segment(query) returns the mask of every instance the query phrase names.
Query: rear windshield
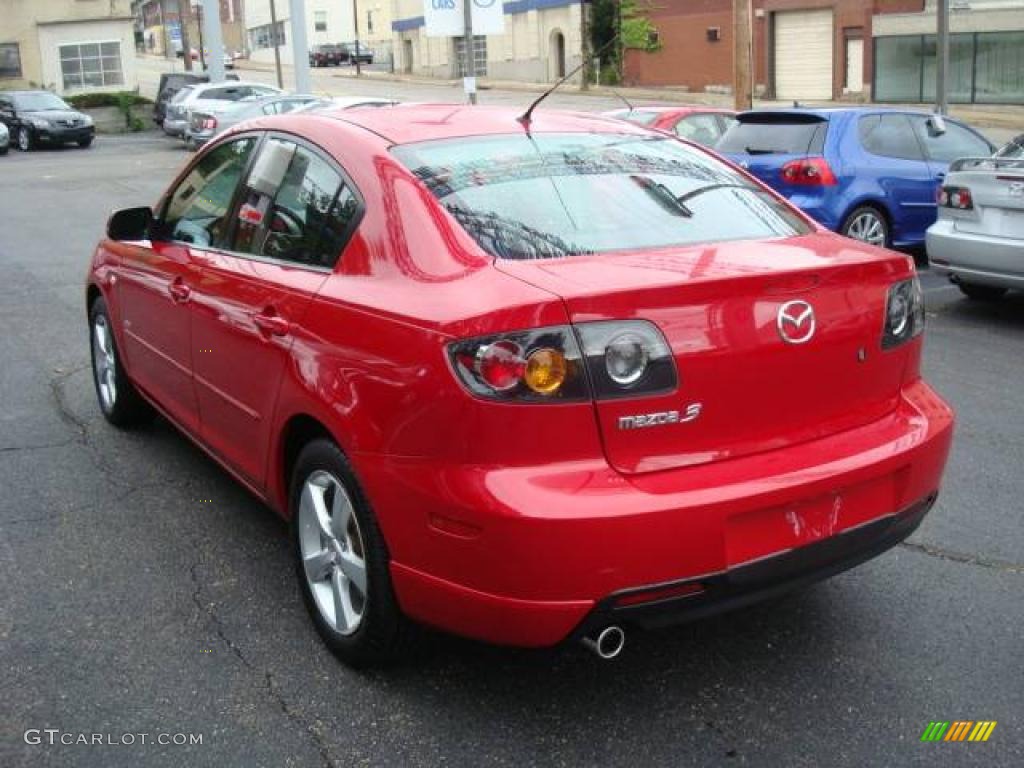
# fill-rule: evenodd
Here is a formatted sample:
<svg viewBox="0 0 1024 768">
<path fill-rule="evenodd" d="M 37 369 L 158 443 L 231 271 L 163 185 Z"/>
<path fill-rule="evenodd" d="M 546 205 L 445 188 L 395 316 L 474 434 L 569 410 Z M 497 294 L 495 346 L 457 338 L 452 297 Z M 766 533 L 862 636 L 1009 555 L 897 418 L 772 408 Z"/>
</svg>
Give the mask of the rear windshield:
<svg viewBox="0 0 1024 768">
<path fill-rule="evenodd" d="M 658 116 L 657 112 L 637 110 L 630 110 L 620 110 L 612 114 L 614 117 L 638 124 L 643 125 L 648 125 L 655 121 Z"/>
<path fill-rule="evenodd" d="M 463 138 L 406 145 L 392 149 L 395 156 L 419 178 L 481 247 L 496 257 L 511 259 L 549 258 L 627 250 L 632 251 L 729 240 L 783 237 L 806 233 L 810 229 L 791 209 L 724 163 L 671 137 L 607 134 L 524 134 Z"/>
<path fill-rule="evenodd" d="M 733 123 L 715 146 L 718 152 L 741 154 L 819 154 L 823 151 L 827 122 L 815 116 L 789 115 L 755 115 L 743 115 Z"/>
</svg>

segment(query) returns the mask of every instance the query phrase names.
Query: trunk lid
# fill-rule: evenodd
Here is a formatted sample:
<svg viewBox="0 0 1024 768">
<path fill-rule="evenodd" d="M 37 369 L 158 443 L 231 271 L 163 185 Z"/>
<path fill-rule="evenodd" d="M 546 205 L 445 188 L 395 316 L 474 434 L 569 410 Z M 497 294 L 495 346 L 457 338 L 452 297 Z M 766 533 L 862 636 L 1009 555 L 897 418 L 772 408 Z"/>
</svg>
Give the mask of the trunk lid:
<svg viewBox="0 0 1024 768">
<path fill-rule="evenodd" d="M 761 181 L 787 196 L 797 192 L 808 193 L 807 186 L 796 187 L 785 182 L 781 170 L 789 162 L 823 154 L 829 120 L 825 116 L 804 112 L 773 111 L 741 113 L 716 146 L 718 152 L 743 168 Z"/>
<path fill-rule="evenodd" d="M 907 359 L 906 346 L 883 352 L 880 345 L 888 286 L 910 274 L 906 257 L 867 248 L 829 234 L 814 234 L 783 240 L 760 242 L 735 242 L 679 249 L 537 261 L 497 260 L 498 269 L 561 296 L 573 323 L 620 319 L 644 319 L 655 323 L 670 344 L 680 383 L 675 392 L 595 402 L 595 410 L 608 462 L 622 473 L 635 473 L 702 464 L 780 448 L 874 422 L 895 408 Z M 779 310 L 789 301 L 805 301 L 813 307 L 816 329 L 806 343 L 786 343 L 779 330 Z M 681 415 L 692 414 L 695 403 L 700 416 L 642 428 L 621 428 L 621 418 L 675 411 Z M 808 326 L 786 324 L 787 334 L 802 337 Z"/>
<path fill-rule="evenodd" d="M 944 182 L 944 187 L 956 187 L 967 188 L 971 194 L 973 209 L 965 211 L 940 208 L 940 214 L 955 219 L 955 227 L 959 232 L 1017 239 L 1024 239 L 1024 161 L 982 160 L 978 161 L 959 161 L 953 165 Z"/>
</svg>

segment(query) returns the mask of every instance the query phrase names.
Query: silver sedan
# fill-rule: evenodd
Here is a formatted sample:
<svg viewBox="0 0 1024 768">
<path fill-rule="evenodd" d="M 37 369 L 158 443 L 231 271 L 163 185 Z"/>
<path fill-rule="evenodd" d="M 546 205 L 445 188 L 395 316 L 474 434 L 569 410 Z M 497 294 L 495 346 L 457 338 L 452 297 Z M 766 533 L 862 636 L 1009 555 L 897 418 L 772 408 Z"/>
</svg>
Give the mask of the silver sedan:
<svg viewBox="0 0 1024 768">
<path fill-rule="evenodd" d="M 219 108 L 193 109 L 183 133 L 187 148 L 194 150 L 197 149 L 215 136 L 244 121 L 263 116 L 288 113 L 320 100 L 318 96 L 299 94 L 273 94 L 228 103 Z"/>
<path fill-rule="evenodd" d="M 4 123 L 0 122 L 0 155 L 4 155 L 8 153 L 10 140 L 9 130 Z"/>
<path fill-rule="evenodd" d="M 972 158 L 955 161 L 951 166 L 939 193 L 937 222 L 928 229 L 926 240 L 928 257 L 934 271 L 948 276 L 969 299 L 996 300 L 1011 289 L 1024 290 L 1024 140 L 1014 148 L 1013 142 L 991 158 Z"/>
</svg>

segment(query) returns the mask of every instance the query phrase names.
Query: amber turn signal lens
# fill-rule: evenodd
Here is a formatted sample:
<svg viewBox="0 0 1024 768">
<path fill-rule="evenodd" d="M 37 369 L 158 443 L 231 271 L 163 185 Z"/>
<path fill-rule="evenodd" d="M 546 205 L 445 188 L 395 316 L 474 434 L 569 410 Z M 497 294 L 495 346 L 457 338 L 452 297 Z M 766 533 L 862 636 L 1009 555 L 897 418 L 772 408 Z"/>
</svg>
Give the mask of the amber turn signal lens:
<svg viewBox="0 0 1024 768">
<path fill-rule="evenodd" d="M 567 363 L 565 357 L 559 350 L 547 347 L 534 350 L 527 359 L 523 379 L 524 383 L 533 391 L 540 394 L 549 395 L 555 393 L 565 381 L 567 373 Z"/>
</svg>

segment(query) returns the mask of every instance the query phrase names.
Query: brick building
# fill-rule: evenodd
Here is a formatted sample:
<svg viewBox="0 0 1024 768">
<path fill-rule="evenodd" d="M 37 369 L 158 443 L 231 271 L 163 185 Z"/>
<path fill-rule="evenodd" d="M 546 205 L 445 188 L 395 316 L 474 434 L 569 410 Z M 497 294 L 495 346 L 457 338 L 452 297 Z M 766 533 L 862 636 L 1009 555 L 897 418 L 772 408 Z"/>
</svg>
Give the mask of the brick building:
<svg viewBox="0 0 1024 768">
<path fill-rule="evenodd" d="M 754 83 L 759 94 L 780 99 L 825 100 L 845 98 L 877 98 L 893 101 L 930 101 L 934 87 L 935 29 L 935 0 L 754 0 L 753 37 Z M 623 77 L 629 85 L 685 85 L 692 91 L 729 91 L 732 79 L 732 0 L 659 0 L 645 10 L 660 39 L 661 49 L 655 52 L 627 51 Z M 988 101 L 1024 104 L 1024 0 L 951 0 L 951 69 L 955 101 Z"/>
</svg>

